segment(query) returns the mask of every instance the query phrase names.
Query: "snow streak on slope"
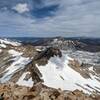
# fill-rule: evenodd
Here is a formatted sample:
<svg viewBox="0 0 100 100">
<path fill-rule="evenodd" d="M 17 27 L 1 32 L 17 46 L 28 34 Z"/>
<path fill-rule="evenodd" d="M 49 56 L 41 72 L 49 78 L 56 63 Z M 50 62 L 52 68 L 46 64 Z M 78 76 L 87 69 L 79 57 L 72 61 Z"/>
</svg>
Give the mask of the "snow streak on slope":
<svg viewBox="0 0 100 100">
<path fill-rule="evenodd" d="M 3 83 L 9 81 L 14 74 L 18 71 L 25 68 L 25 65 L 29 63 L 30 62 L 29 58 L 26 58 L 21 55 L 23 54 L 16 51 L 11 49 L 11 50 L 8 51 L 8 52 L 12 57 L 13 63 L 11 63 L 11 65 L 6 68 L 2 73 L 4 73 L 4 74 L 2 78 L 0 78 L 0 82 Z"/>
<path fill-rule="evenodd" d="M 60 88 L 66 90 L 73 90 L 78 89 L 82 90 L 87 93 L 89 93 L 93 91 L 93 89 L 97 89 L 97 88 L 99 89 L 100 85 L 100 83 L 97 79 L 96 81 L 96 76 L 91 75 L 91 80 L 90 78 L 88 79 L 83 78 L 80 74 L 70 67 L 68 64 L 69 59 L 72 59 L 70 58 L 69 58 L 67 54 L 63 54 L 62 58 L 56 57 L 52 57 L 45 66 L 38 66 L 36 63 L 36 65 L 39 69 L 43 76 L 44 84 L 50 87 L 56 88 Z M 98 90 L 99 92 L 100 90 Z M 91 87 L 93 88 L 90 88 Z"/>
<path fill-rule="evenodd" d="M 13 81 L 14 79 L 14 82 L 17 81 L 24 72 L 21 71 L 25 69 L 27 64 L 30 62 L 30 58 L 29 57 L 25 57 L 24 54 L 24 52 L 22 51 L 17 51 L 17 49 L 21 48 L 18 46 L 21 46 L 21 43 L 16 42 L 6 39 L 0 39 L 0 55 L 1 53 L 0 58 L 0 83 L 4 83 L 9 81 Z"/>
</svg>

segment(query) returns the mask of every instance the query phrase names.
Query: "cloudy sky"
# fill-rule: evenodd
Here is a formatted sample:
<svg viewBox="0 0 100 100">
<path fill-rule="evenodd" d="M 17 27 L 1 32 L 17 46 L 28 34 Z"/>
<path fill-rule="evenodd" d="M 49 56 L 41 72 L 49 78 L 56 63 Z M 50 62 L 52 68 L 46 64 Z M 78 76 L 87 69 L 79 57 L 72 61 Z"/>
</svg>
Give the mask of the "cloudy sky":
<svg viewBox="0 0 100 100">
<path fill-rule="evenodd" d="M 100 0 L 0 0 L 0 37 L 23 37 L 31 37 L 29 36 L 36 37 L 60 36 L 71 37 L 77 36 L 94 37 L 100 37 Z"/>
</svg>

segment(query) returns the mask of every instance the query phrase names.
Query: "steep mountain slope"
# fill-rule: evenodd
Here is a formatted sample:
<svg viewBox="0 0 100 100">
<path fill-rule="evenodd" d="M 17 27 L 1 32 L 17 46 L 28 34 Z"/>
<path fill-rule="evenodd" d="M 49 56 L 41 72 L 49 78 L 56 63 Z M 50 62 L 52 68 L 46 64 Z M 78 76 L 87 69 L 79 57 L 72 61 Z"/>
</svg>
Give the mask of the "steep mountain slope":
<svg viewBox="0 0 100 100">
<path fill-rule="evenodd" d="M 20 49 L 21 43 L 10 41 L 6 39 L 0 39 L 0 51 L 1 49 L 0 56 L 0 83 L 4 83 L 8 81 L 12 81 L 10 80 L 14 81 L 18 80 L 18 79 L 22 73 L 22 71 L 24 71 L 26 67 L 26 66 L 30 61 L 31 59 L 29 57 L 25 57 L 23 49 L 24 49 L 26 48 L 21 48 L 21 51 Z"/>
</svg>

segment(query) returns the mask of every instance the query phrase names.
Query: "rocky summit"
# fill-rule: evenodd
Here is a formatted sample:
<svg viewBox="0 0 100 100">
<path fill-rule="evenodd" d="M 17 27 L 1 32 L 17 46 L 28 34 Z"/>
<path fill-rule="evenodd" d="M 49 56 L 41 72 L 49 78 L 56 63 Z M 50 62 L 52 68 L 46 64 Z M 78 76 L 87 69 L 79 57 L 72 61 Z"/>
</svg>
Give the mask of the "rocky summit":
<svg viewBox="0 0 100 100">
<path fill-rule="evenodd" d="M 90 45 L 91 46 L 95 46 L 90 44 L 92 43 L 87 44 L 87 43 L 74 40 L 68 40 L 61 38 L 59 38 L 55 37 L 57 38 L 53 38 L 46 40 L 38 40 L 36 44 L 35 41 L 33 44 L 29 43 L 27 44 L 22 42 L 18 42 L 7 39 L 0 39 L 0 100 L 100 100 L 100 52 L 96 50 L 97 51 L 93 52 L 84 48 Z"/>
</svg>

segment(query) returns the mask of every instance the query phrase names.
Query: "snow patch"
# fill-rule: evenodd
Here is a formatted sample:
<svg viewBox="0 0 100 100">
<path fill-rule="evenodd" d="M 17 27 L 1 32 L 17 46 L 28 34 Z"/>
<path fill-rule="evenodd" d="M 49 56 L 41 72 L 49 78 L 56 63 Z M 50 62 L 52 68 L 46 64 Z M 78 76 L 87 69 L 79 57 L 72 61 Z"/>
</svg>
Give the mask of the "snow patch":
<svg viewBox="0 0 100 100">
<path fill-rule="evenodd" d="M 32 87 L 34 82 L 32 80 L 32 76 L 30 79 L 26 80 L 24 79 L 27 74 L 30 74 L 30 72 L 27 72 L 23 73 L 23 75 L 19 78 L 18 82 L 15 83 L 22 86 Z"/>
<path fill-rule="evenodd" d="M 90 67 L 89 70 L 94 72 L 93 67 Z"/>
<path fill-rule="evenodd" d="M 12 49 L 7 52 L 13 56 L 19 56 L 23 54 L 24 53 L 21 53 Z"/>
<path fill-rule="evenodd" d="M 37 49 L 35 50 L 41 52 L 43 50 L 39 49 Z"/>
<path fill-rule="evenodd" d="M 6 48 L 6 45 L 4 44 L 0 44 L 0 47 L 5 48 Z"/>
</svg>

